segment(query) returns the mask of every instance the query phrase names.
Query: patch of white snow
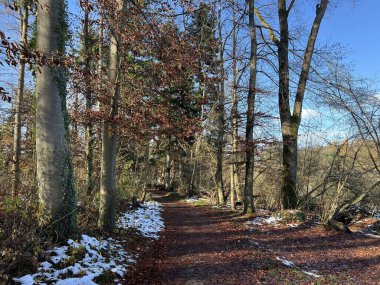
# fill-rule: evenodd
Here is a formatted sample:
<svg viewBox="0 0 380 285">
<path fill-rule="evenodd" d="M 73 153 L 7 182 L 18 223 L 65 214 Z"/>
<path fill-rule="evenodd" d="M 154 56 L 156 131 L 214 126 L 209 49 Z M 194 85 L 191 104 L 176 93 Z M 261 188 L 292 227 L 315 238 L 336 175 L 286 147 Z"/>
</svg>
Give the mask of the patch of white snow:
<svg viewBox="0 0 380 285">
<path fill-rule="evenodd" d="M 47 251 L 50 255 L 49 259 L 41 263 L 38 269 L 37 273 L 26 275 L 12 280 L 23 285 L 43 284 L 43 282 L 50 284 L 63 285 L 95 285 L 94 278 L 109 270 L 121 278 L 125 275 L 129 264 L 134 263 L 135 259 L 124 249 L 124 242 L 110 238 L 106 240 L 100 239 L 86 235 L 82 235 L 80 241 L 68 240 L 66 245 Z M 145 237 L 157 239 L 159 232 L 163 229 L 164 225 L 161 215 L 162 207 L 158 202 L 147 202 L 135 211 L 122 214 L 117 224 L 118 228 L 126 228 L 133 227 L 140 231 Z M 82 258 L 76 256 L 74 265 L 71 259 L 74 257 L 70 256 L 73 250 L 79 250 L 79 256 L 83 254 Z"/>
<path fill-rule="evenodd" d="M 159 237 L 158 233 L 164 228 L 164 224 L 163 220 L 161 216 L 162 206 L 158 202 L 152 201 L 145 203 L 140 207 L 136 210 L 132 212 L 127 212 L 120 216 L 117 227 L 122 228 L 134 228 L 142 233 L 142 235 L 149 238 L 158 239 Z"/>
<path fill-rule="evenodd" d="M 270 225 L 268 224 L 274 225 L 279 224 L 277 223 L 283 219 L 281 218 L 272 216 L 268 218 L 261 217 L 257 217 L 251 221 L 246 222 L 247 225 L 266 225 L 264 224 Z"/>
<path fill-rule="evenodd" d="M 199 201 L 199 198 L 197 197 L 189 197 L 191 198 L 188 198 L 184 201 L 188 203 L 193 203 Z"/>
<path fill-rule="evenodd" d="M 310 276 L 312 276 L 316 278 L 318 278 L 322 277 L 322 276 L 310 271 L 302 270 L 302 272 Z"/>
<path fill-rule="evenodd" d="M 277 260 L 281 262 L 286 266 L 289 267 L 295 267 L 295 264 L 291 261 L 284 259 L 285 258 L 276 257 L 276 261 Z"/>
</svg>

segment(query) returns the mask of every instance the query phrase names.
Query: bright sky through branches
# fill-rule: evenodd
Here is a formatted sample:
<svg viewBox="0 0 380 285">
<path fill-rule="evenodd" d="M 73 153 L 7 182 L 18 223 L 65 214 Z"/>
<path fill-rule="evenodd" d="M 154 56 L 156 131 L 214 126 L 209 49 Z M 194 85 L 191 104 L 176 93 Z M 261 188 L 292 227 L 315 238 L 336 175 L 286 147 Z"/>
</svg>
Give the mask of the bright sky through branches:
<svg viewBox="0 0 380 285">
<path fill-rule="evenodd" d="M 354 69 L 358 76 L 380 77 L 380 57 L 379 53 L 380 47 L 380 0 L 331 0 L 331 6 L 327 12 L 318 37 L 319 43 L 339 43 L 346 47 L 350 53 L 347 56 L 347 61 L 354 63 Z M 313 5 L 316 1 L 307 0 L 308 4 L 303 8 L 299 9 L 306 14 L 310 14 L 310 20 L 314 15 Z"/>
</svg>

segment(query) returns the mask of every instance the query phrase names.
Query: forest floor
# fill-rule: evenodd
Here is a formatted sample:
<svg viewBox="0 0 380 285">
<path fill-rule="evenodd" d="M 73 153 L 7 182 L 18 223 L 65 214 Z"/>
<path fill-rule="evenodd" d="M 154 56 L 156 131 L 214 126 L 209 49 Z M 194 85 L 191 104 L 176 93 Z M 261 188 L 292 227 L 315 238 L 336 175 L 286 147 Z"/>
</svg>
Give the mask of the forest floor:
<svg viewBox="0 0 380 285">
<path fill-rule="evenodd" d="M 327 231 L 320 226 L 307 222 L 294 226 L 252 225 L 246 222 L 253 219 L 241 217 L 238 213 L 223 209 L 213 208 L 209 206 L 199 207 L 167 197 L 165 193 L 153 195 L 155 199 L 164 205 L 165 230 L 160 234 L 160 239 L 152 244 L 138 259 L 136 264 L 129 267 L 125 284 L 169 284 L 191 285 L 226 284 L 371 284 L 380 284 L 380 239 L 359 233 L 339 233 Z"/>
</svg>

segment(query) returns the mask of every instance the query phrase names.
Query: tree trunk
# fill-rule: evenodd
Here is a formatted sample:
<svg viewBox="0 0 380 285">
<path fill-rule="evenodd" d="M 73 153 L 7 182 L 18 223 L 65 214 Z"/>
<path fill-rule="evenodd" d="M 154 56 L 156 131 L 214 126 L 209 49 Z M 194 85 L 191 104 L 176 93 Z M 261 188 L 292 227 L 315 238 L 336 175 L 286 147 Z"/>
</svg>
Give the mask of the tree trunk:
<svg viewBox="0 0 380 285">
<path fill-rule="evenodd" d="M 13 195 L 17 196 L 19 188 L 20 182 L 20 165 L 21 143 L 21 122 L 22 108 L 24 93 L 25 66 L 25 64 L 23 57 L 21 57 L 20 60 L 18 79 L 18 88 L 15 107 L 14 136 L 14 143 L 13 150 L 14 154 L 13 161 L 13 175 L 14 173 L 13 182 Z M 28 1 L 24 1 L 23 5 L 23 9 L 20 9 L 20 20 L 21 36 L 20 41 L 23 46 L 26 47 L 27 43 L 28 13 L 29 15 Z"/>
<path fill-rule="evenodd" d="M 231 165 L 230 170 L 230 198 L 231 210 L 235 211 L 235 181 L 234 170 L 234 165 Z"/>
<path fill-rule="evenodd" d="M 101 109 L 101 105 L 100 101 L 101 101 L 100 97 L 102 96 L 103 90 L 103 38 L 104 38 L 103 31 L 103 20 L 104 22 L 103 15 L 103 8 L 104 7 L 100 6 L 99 17 L 99 25 L 98 46 L 98 56 L 99 58 L 97 66 L 97 92 L 98 90 L 97 99 L 97 108 L 99 112 Z"/>
<path fill-rule="evenodd" d="M 109 72 L 109 80 L 113 87 L 110 96 L 111 99 L 108 117 L 103 124 L 102 147 L 101 170 L 99 215 L 98 226 L 104 230 L 110 232 L 114 229 L 115 223 L 116 177 L 117 136 L 117 131 L 115 128 L 113 120 L 115 119 L 118 114 L 118 110 L 120 94 L 120 70 L 121 66 L 120 47 L 120 37 L 122 25 L 121 21 L 125 14 L 124 7 L 125 5 L 124 0 L 119 0 L 116 4 L 116 15 L 111 30 L 110 49 Z"/>
<path fill-rule="evenodd" d="M 291 8 L 287 8 L 286 0 L 278 0 L 278 12 L 280 27 L 280 41 L 276 43 L 278 47 L 279 75 L 279 109 L 281 125 L 281 129 L 283 142 L 283 171 L 281 187 L 281 200 L 283 209 L 293 209 L 297 207 L 297 163 L 298 159 L 297 154 L 298 132 L 301 121 L 301 116 L 303 100 L 310 68 L 313 53 L 320 25 L 324 16 L 329 0 L 321 0 L 316 9 L 316 14 L 308 40 L 303 60 L 301 73 L 299 79 L 296 96 L 293 109 L 293 115 L 291 112 L 290 101 L 289 78 L 289 61 L 288 57 L 289 51 L 289 37 L 288 18 Z"/>
<path fill-rule="evenodd" d="M 89 29 L 89 5 L 88 0 L 86 0 L 84 6 L 85 11 L 84 18 L 84 28 L 83 33 L 84 39 L 85 61 L 85 71 L 84 69 L 85 77 L 85 88 L 86 110 L 87 114 L 91 113 L 93 104 L 92 95 L 91 80 L 90 76 L 91 70 L 90 71 L 91 57 L 91 51 Z M 93 166 L 94 144 L 93 127 L 92 123 L 89 118 L 86 123 L 85 131 L 86 147 L 86 170 L 87 178 L 86 176 L 87 188 L 87 193 L 89 196 L 92 192 L 94 187 L 93 174 Z"/>
<path fill-rule="evenodd" d="M 222 2 L 223 1 L 219 0 L 218 17 L 218 23 L 219 45 L 219 56 L 220 86 L 218 92 L 217 112 L 218 120 L 217 148 L 217 163 L 215 176 L 216 184 L 218 195 L 218 201 L 219 205 L 225 204 L 224 194 L 223 175 L 223 160 L 224 138 L 224 130 L 225 126 L 224 119 L 224 63 L 222 33 L 222 17 Z"/>
<path fill-rule="evenodd" d="M 170 191 L 171 189 L 171 162 L 172 164 L 171 155 L 171 140 L 169 136 L 168 141 L 166 157 L 165 178 L 165 191 Z"/>
<path fill-rule="evenodd" d="M 63 67 L 45 65 L 40 68 L 41 72 L 37 73 L 36 96 L 36 137 L 37 171 L 40 216 L 42 224 L 50 224 L 52 229 L 58 234 L 59 238 L 63 238 L 72 234 L 76 228 L 76 198 L 68 139 L 68 117 L 66 111 L 66 73 Z M 38 6 L 37 29 L 38 36 L 37 41 L 37 49 L 47 55 L 57 52 L 62 55 L 65 53 L 66 23 L 65 1 L 40 0 Z"/>
<path fill-rule="evenodd" d="M 256 34 L 255 21 L 254 7 L 255 5 L 254 0 L 247 0 L 249 7 L 249 20 L 250 42 L 251 46 L 250 51 L 250 69 L 249 88 L 247 102 L 247 112 L 246 135 L 246 175 L 245 180 L 244 203 L 244 213 L 252 213 L 256 210 L 254 208 L 253 197 L 253 186 L 254 164 L 254 157 L 255 147 L 253 141 L 253 131 L 255 115 L 254 113 L 255 109 L 256 80 L 257 50 Z"/>
<path fill-rule="evenodd" d="M 232 170 L 234 177 L 233 181 L 234 181 L 233 187 L 234 192 L 238 194 L 238 197 L 240 197 L 239 177 L 238 172 L 238 105 L 237 82 L 237 76 L 238 72 L 237 67 L 236 51 L 237 47 L 237 35 L 236 30 L 237 26 L 236 17 L 235 1 L 232 1 L 231 6 L 232 4 L 233 23 L 232 38 L 233 42 L 232 47 L 232 68 L 233 72 L 232 87 L 232 97 L 231 120 L 231 128 L 232 146 L 233 158 L 234 162 Z"/>
</svg>

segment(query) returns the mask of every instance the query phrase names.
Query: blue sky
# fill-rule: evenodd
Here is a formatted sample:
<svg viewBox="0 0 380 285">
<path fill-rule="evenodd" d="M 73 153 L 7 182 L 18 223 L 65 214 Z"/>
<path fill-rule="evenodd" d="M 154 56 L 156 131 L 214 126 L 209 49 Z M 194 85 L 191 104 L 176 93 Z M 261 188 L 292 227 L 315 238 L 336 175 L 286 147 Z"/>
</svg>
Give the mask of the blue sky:
<svg viewBox="0 0 380 285">
<path fill-rule="evenodd" d="M 322 26 L 320 32 L 320 41 L 337 42 L 346 45 L 351 52 L 348 56 L 348 60 L 354 64 L 358 75 L 373 77 L 380 74 L 380 0 L 342 0 L 334 7 L 334 0 L 332 0 L 332 6 L 326 15 L 325 21 Z"/>
</svg>

